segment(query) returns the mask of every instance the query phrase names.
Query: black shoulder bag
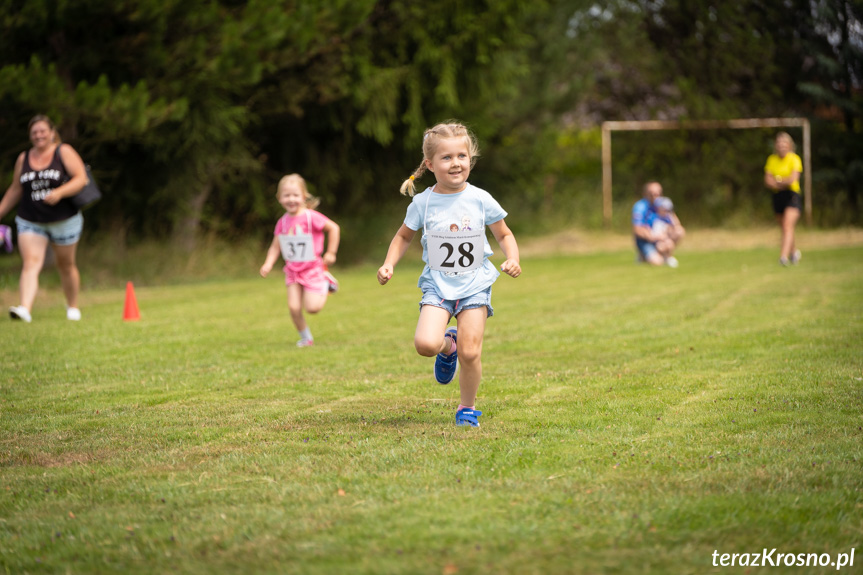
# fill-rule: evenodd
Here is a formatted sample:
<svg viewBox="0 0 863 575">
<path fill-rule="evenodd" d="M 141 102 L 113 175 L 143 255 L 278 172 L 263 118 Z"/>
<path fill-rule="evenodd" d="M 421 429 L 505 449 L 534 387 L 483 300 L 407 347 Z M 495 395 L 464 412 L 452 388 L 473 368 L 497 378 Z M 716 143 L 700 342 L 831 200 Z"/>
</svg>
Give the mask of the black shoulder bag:
<svg viewBox="0 0 863 575">
<path fill-rule="evenodd" d="M 90 166 L 85 164 L 85 168 L 88 182 L 82 190 L 75 195 L 68 198 L 80 211 L 92 205 L 102 198 L 102 194 L 95 181 L 91 172 Z M 59 145 L 56 152 L 59 154 Z"/>
<path fill-rule="evenodd" d="M 80 211 L 92 205 L 102 198 L 102 194 L 97 185 L 92 175 L 91 170 L 89 165 L 85 165 L 86 173 L 88 178 L 88 182 L 82 190 L 77 194 L 69 198 Z"/>
</svg>

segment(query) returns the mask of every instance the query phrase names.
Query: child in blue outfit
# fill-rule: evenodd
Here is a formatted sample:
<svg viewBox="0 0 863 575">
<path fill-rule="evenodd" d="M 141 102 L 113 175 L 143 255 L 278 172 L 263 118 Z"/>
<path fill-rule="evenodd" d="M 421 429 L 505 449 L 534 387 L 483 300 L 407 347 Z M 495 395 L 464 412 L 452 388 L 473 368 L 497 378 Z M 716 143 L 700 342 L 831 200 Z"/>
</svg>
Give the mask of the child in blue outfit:
<svg viewBox="0 0 863 575">
<path fill-rule="evenodd" d="M 655 238 L 663 239 L 668 237 L 674 225 L 672 215 L 674 207 L 672 201 L 668 198 L 664 196 L 660 196 L 654 201 L 653 206 L 655 214 L 651 229 Z"/>
<path fill-rule="evenodd" d="M 419 318 L 414 339 L 415 348 L 421 356 L 436 357 L 434 372 L 436 380 L 443 385 L 451 382 L 461 364 L 459 377 L 460 401 L 455 417 L 456 424 L 477 427 L 481 412 L 475 409 L 475 402 L 481 379 L 481 352 L 486 321 L 493 313 L 490 288 L 500 274 L 488 258 L 493 254 L 485 234 L 485 227 L 489 228 L 506 256 L 500 270 L 515 278 L 521 274 L 517 242 L 504 220 L 507 214 L 490 194 L 468 183 L 467 179 L 479 154 L 475 137 L 461 124 L 447 122 L 426 130 L 423 142 L 423 161 L 401 188 L 401 194 L 413 197 L 402 225 L 391 242 L 384 263 L 378 270 L 378 281 L 382 286 L 391 279 L 395 266 L 403 256 L 417 231 L 422 229 L 423 260 L 426 264 L 418 282 L 422 295 Z M 414 182 L 427 170 L 433 172 L 437 183 L 416 196 Z M 456 317 L 457 327 L 446 329 L 452 317 Z"/>
<path fill-rule="evenodd" d="M 680 264 L 673 254 L 677 244 L 683 237 L 683 229 L 674 211 L 673 201 L 664 196 L 658 196 L 653 203 L 654 214 L 651 229 L 651 233 L 654 239 L 657 252 L 663 256 L 665 264 L 674 269 Z"/>
</svg>

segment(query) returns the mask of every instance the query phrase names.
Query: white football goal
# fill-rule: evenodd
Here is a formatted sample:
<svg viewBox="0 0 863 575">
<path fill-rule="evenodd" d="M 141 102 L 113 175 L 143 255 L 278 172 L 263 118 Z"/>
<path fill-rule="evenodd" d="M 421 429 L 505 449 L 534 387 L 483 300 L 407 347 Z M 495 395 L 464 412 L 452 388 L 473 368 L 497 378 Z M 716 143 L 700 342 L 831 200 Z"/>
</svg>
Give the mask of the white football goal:
<svg viewBox="0 0 863 575">
<path fill-rule="evenodd" d="M 703 121 L 609 121 L 602 122 L 602 171 L 603 220 L 606 227 L 610 226 L 612 215 L 612 163 L 611 132 L 616 131 L 679 130 L 688 129 L 742 129 L 761 128 L 802 127 L 803 135 L 803 147 L 802 152 L 803 174 L 804 210 L 806 224 L 811 226 L 812 220 L 811 182 L 811 159 L 810 148 L 811 144 L 810 125 L 808 118 L 764 118 L 758 119 L 707 120 Z"/>
</svg>

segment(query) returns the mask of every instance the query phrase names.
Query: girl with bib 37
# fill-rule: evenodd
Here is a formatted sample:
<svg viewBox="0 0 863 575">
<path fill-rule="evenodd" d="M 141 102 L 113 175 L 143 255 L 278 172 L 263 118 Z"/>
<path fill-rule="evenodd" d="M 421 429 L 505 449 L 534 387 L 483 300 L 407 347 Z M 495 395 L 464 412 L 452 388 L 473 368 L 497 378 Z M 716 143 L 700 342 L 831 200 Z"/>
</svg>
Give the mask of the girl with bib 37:
<svg viewBox="0 0 863 575">
<path fill-rule="evenodd" d="M 291 174 L 280 179 L 276 196 L 280 205 L 287 211 L 277 222 L 274 232 L 274 236 L 260 271 L 262 277 L 267 277 L 281 253 L 286 263 L 284 268 L 290 314 L 300 337 L 297 347 L 308 347 L 314 345 L 314 340 L 302 311 L 312 314 L 320 312 L 326 303 L 329 293 L 338 290 L 338 283 L 326 267 L 335 263 L 340 239 L 340 229 L 337 224 L 313 208 L 317 207 L 319 200 L 309 194 L 305 181 L 299 174 Z M 324 237 L 326 233 L 326 252 L 324 252 Z"/>
<path fill-rule="evenodd" d="M 423 161 L 414 173 L 401 185 L 401 193 L 413 197 L 402 225 L 391 242 L 384 263 L 378 270 L 378 281 L 382 286 L 392 278 L 395 266 L 405 253 L 417 231 L 423 229 L 421 241 L 425 266 L 417 284 L 423 294 L 420 303 L 420 314 L 413 343 L 419 354 L 426 357 L 436 356 L 434 375 L 439 384 L 448 384 L 454 377 L 459 366 L 460 404 L 456 410 L 455 421 L 457 425 L 479 427 L 478 418 L 482 413 L 474 408 L 482 373 L 481 355 L 486 319 L 494 314 L 491 302 L 491 287 L 500 274 L 488 258 L 493 254 L 485 235 L 485 227 L 489 228 L 506 257 L 500 270 L 515 278 L 521 274 L 517 241 L 503 219 L 507 214 L 489 193 L 466 182 L 479 153 L 475 138 L 462 124 L 445 123 L 426 130 L 423 142 Z M 422 176 L 427 169 L 435 175 L 436 184 L 415 196 L 414 180 Z M 452 317 L 456 317 L 457 327 L 446 329 Z"/>
</svg>

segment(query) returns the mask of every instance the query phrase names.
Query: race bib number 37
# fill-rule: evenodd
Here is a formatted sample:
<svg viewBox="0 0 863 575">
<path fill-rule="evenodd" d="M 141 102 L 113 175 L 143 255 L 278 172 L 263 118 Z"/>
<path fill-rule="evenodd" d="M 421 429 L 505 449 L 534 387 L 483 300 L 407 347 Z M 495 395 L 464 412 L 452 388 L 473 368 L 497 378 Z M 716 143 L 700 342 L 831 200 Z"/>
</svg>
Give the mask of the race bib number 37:
<svg viewBox="0 0 863 575">
<path fill-rule="evenodd" d="M 311 234 L 304 234 L 288 235 L 280 234 L 278 237 L 283 258 L 289 262 L 310 262 L 315 260 L 316 258 Z"/>
<path fill-rule="evenodd" d="M 436 231 L 426 232 L 429 266 L 433 270 L 443 272 L 465 272 L 474 270 L 482 266 L 484 251 L 484 234 L 483 230 L 458 232 Z"/>
</svg>

